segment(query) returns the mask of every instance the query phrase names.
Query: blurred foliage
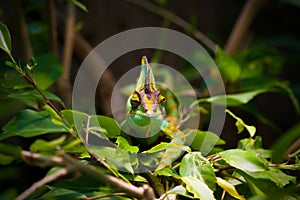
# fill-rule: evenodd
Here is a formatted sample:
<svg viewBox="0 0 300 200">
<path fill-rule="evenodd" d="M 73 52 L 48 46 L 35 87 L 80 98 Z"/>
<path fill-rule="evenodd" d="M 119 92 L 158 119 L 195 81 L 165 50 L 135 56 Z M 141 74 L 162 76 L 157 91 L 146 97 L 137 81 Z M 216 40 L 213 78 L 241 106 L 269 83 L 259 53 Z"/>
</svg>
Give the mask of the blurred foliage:
<svg viewBox="0 0 300 200">
<path fill-rule="evenodd" d="M 300 127 L 298 123 L 282 134 L 270 149 L 264 149 L 262 138 L 250 121 L 246 123 L 235 111 L 239 109 L 249 111 L 257 120 L 266 125 L 276 127 L 270 120 L 257 110 L 248 108 L 255 107 L 253 101 L 257 96 L 269 93 L 281 93 L 286 95 L 293 104 L 294 109 L 299 115 L 299 106 L 298 99 L 288 81 L 278 77 L 279 73 L 284 70 L 285 64 L 290 62 L 289 58 L 276 49 L 266 45 L 258 44 L 243 50 L 230 57 L 218 46 L 215 59 L 226 85 L 227 95 L 200 98 L 191 105 L 187 113 L 187 117 L 193 118 L 194 107 L 199 106 L 204 119 L 210 119 L 210 105 L 223 105 L 222 99 L 226 99 L 228 108 L 225 113 L 234 120 L 237 131 L 232 136 L 243 133 L 247 135 L 239 140 L 236 148 L 226 150 L 221 147 L 227 142 L 213 132 L 205 131 L 204 126 L 196 130 L 187 129 L 183 130 L 187 137 L 195 137 L 190 148 L 184 147 L 185 154 L 171 168 L 167 168 L 152 174 L 167 189 L 165 195 L 176 194 L 178 198 L 217 199 L 300 199 L 299 178 L 300 164 L 299 151 L 289 152 L 289 148 L 300 136 Z M 0 164 L 4 166 L 1 170 L 0 177 L 1 182 L 8 182 L 16 180 L 21 172 L 10 171 L 19 163 L 27 161 L 21 154 L 25 151 L 51 157 L 59 156 L 61 151 L 66 152 L 87 165 L 91 165 L 99 172 L 109 174 L 121 179 L 129 184 L 140 185 L 147 182 L 156 189 L 147 178 L 146 174 L 136 174 L 134 170 L 141 166 L 150 168 L 161 155 L 161 151 L 173 145 L 161 140 L 151 148 L 142 152 L 149 158 L 138 160 L 136 154 L 140 151 L 140 146 L 134 146 L 121 133 L 119 124 L 113 119 L 105 116 L 95 115 L 91 116 L 85 113 L 67 109 L 58 111 L 54 105 L 48 102 L 62 103 L 61 99 L 49 91 L 49 87 L 57 81 L 61 74 L 61 64 L 52 54 L 45 51 L 44 46 L 48 44 L 48 39 L 44 34 L 47 30 L 47 25 L 42 22 L 34 22 L 29 25 L 34 48 L 39 53 L 35 58 L 24 64 L 16 61 L 12 55 L 11 39 L 8 29 L 4 24 L 0 23 L 0 47 L 9 57 L 8 61 L 2 61 L 0 81 L 1 104 L 3 108 L 0 114 L 9 113 L 10 107 L 27 106 L 15 114 L 3 127 L 0 136 Z M 101 184 L 92 177 L 84 175 L 71 175 L 48 184 L 43 185 L 31 194 L 29 199 L 85 199 L 104 195 L 108 195 L 107 199 L 130 199 L 122 195 L 109 197 L 109 194 L 116 192 L 116 188 L 106 184 Z M 0 199 L 13 199 L 22 192 L 12 187 L 5 188 L 0 195 Z M 14 144 L 10 139 L 19 138 L 31 138 L 29 146 L 24 148 L 24 144 Z M 102 142 L 100 146 L 95 145 L 83 146 L 87 139 L 83 135 L 91 140 L 96 139 Z M 49 176 L 59 170 L 61 166 L 53 166 L 44 177 Z M 87 10 L 85 6 L 76 0 L 68 0 L 83 10 Z M 203 148 L 211 149 L 213 147 L 208 156 L 203 156 L 199 150 Z M 157 5 L 164 6 L 167 1 L 163 0 L 156 0 Z M 295 1 L 284 1 L 296 5 L 300 5 Z M 190 73 L 190 68 L 186 67 L 186 74 Z M 197 76 L 190 75 L 191 80 Z M 33 162 L 42 162 L 38 160 Z"/>
</svg>

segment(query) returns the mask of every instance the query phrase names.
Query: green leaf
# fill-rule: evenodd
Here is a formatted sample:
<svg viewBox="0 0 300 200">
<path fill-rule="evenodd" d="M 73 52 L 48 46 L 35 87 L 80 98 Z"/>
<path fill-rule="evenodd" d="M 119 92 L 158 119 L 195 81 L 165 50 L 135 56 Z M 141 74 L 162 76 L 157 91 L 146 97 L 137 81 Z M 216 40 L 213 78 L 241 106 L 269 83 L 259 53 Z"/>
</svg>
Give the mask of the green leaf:
<svg viewBox="0 0 300 200">
<path fill-rule="evenodd" d="M 55 124 L 62 126 L 67 130 L 65 131 L 69 131 L 70 133 L 71 129 L 72 128 L 68 127 L 68 124 L 66 124 L 62 117 L 51 107 L 47 105 L 44 107 L 46 111 L 48 111 L 51 117 L 51 121 Z"/>
<path fill-rule="evenodd" d="M 132 153 L 136 153 L 140 150 L 139 149 L 137 146 L 133 146 L 129 144 L 127 140 L 123 137 L 122 136 L 118 136 L 116 142 L 117 143 L 119 148 L 126 150 Z"/>
<path fill-rule="evenodd" d="M 207 152 L 207 153 L 216 145 L 222 145 L 226 143 L 225 141 L 219 138 L 219 136 L 214 133 L 209 131 L 193 130 L 192 130 L 193 132 L 189 135 L 191 135 L 190 137 L 194 137 L 192 143 L 191 142 L 191 147 L 193 150 L 197 150 L 203 152 Z M 191 131 L 189 129 L 184 130 L 185 135 L 186 134 Z M 189 139 L 189 136 L 187 136 L 187 140 Z"/>
<path fill-rule="evenodd" d="M 269 91 L 271 91 L 271 89 L 260 89 L 258 90 L 257 90 L 245 92 L 234 94 L 229 94 L 217 96 L 215 96 L 207 98 L 203 98 L 198 101 L 200 103 L 211 103 L 217 105 L 224 105 L 225 102 L 227 106 L 237 106 L 241 105 L 246 104 L 250 101 L 255 97 L 260 94 L 265 93 Z"/>
<path fill-rule="evenodd" d="M 50 141 L 46 141 L 41 139 L 36 140 L 30 147 L 30 151 L 33 152 L 47 151 L 52 150 L 57 150 L 57 148 L 65 142 L 66 136 L 67 135 L 64 135 L 56 139 Z"/>
<path fill-rule="evenodd" d="M 164 176 L 176 176 L 171 168 L 164 168 L 155 172 L 157 175 Z"/>
<path fill-rule="evenodd" d="M 32 88 L 32 86 L 21 76 L 20 75 L 17 71 L 5 68 L 2 68 L 0 72 L 1 72 L 1 76 L 0 83 L 2 87 L 12 89 L 14 90 L 26 88 Z"/>
<path fill-rule="evenodd" d="M 62 65 L 58 59 L 51 53 L 47 54 L 45 54 L 37 56 L 36 57 L 36 61 L 38 64 L 33 70 L 34 79 L 41 90 L 42 89 L 46 89 L 49 87 L 59 79 L 62 73 Z"/>
<path fill-rule="evenodd" d="M 99 126 L 99 124 L 102 128 L 106 129 L 107 133 L 107 137 L 111 138 L 115 138 L 120 135 L 121 129 L 118 122 L 117 122 L 112 118 L 100 115 L 93 115 L 91 119 L 91 126 Z"/>
<path fill-rule="evenodd" d="M 187 146 L 180 146 L 180 147 L 176 144 L 166 142 L 162 142 L 160 143 L 157 145 L 156 145 L 150 149 L 142 152 L 143 153 L 154 153 L 159 151 L 166 150 L 168 148 L 174 148 L 181 149 L 185 151 L 190 151 L 190 148 Z"/>
<path fill-rule="evenodd" d="M 242 175 L 245 179 L 253 195 L 257 195 L 261 197 L 265 197 L 269 196 L 273 193 L 276 193 L 279 189 L 274 183 L 268 180 L 260 179 L 256 179 L 252 177 L 246 173 L 242 171 L 238 171 L 238 173 Z"/>
<path fill-rule="evenodd" d="M 106 130 L 105 134 L 110 138 L 115 138 L 120 135 L 121 130 L 120 126 L 114 119 L 104 116 L 97 115 L 89 116 L 85 113 L 73 110 L 62 110 L 61 113 L 67 120 L 71 125 L 75 126 L 78 132 L 85 132 L 86 127 L 88 123 L 88 118 L 89 120 L 89 127 L 93 127 L 94 130 L 95 128 L 100 126 L 100 127 Z M 75 119 L 76 121 L 73 120 Z"/>
<path fill-rule="evenodd" d="M 245 128 L 246 128 L 250 135 L 250 137 L 254 137 L 256 130 L 257 129 L 253 126 L 250 126 L 244 123 L 242 119 L 233 114 L 232 112 L 227 109 L 226 108 L 226 112 L 231 115 L 231 116 L 237 120 L 235 124 L 238 130 L 238 133 L 241 133 L 244 129 Z"/>
<path fill-rule="evenodd" d="M 48 192 L 38 198 L 39 199 L 55 199 L 59 200 L 66 199 L 86 199 L 87 197 L 87 196 L 79 192 L 74 191 L 66 189 L 60 188 L 50 187 L 48 188 L 52 188 Z"/>
<path fill-rule="evenodd" d="M 216 177 L 214 171 L 214 169 L 211 164 L 207 159 L 202 156 L 200 152 L 191 152 L 193 153 L 186 154 L 183 158 L 181 162 L 179 172 L 182 177 L 193 177 L 202 181 L 204 181 L 211 190 L 215 190 L 216 188 L 215 181 L 216 183 Z"/>
<path fill-rule="evenodd" d="M 284 159 L 284 156 L 288 149 L 292 144 L 295 141 L 300 138 L 300 123 L 299 123 L 295 125 L 282 134 L 282 136 L 276 140 L 276 142 L 272 145 L 271 149 L 273 150 L 273 154 L 272 159 L 273 157 L 273 162 L 277 163 L 281 163 Z"/>
<path fill-rule="evenodd" d="M 255 46 L 245 49 L 238 53 L 236 57 L 240 64 L 242 68 L 242 80 L 249 79 L 247 78 L 252 78 L 256 79 L 262 77 L 270 76 L 274 76 L 278 74 L 284 62 L 284 58 L 282 54 L 276 49 L 265 46 L 259 45 L 261 46 Z"/>
<path fill-rule="evenodd" d="M 175 187 L 168 191 L 166 192 L 169 194 L 175 194 L 187 197 L 192 199 L 194 197 L 190 195 L 186 189 L 186 188 L 181 185 L 179 185 Z"/>
<path fill-rule="evenodd" d="M 83 4 L 80 2 L 76 0 L 68 0 L 68 2 L 72 3 L 82 10 L 86 12 L 88 12 L 87 7 Z"/>
<path fill-rule="evenodd" d="M 239 65 L 234 59 L 224 53 L 221 48 L 217 47 L 216 56 L 216 62 L 224 78 L 230 82 L 230 83 L 234 83 L 235 82 L 239 79 L 241 74 L 241 70 Z"/>
<path fill-rule="evenodd" d="M 101 159 L 109 163 L 109 165 L 114 172 L 114 168 L 122 169 L 123 170 L 128 169 L 127 163 L 131 164 L 132 163 L 136 162 L 136 157 L 135 155 L 131 155 L 126 151 L 122 149 L 118 148 L 114 148 L 105 146 L 94 146 L 91 145 L 87 146 L 88 151 L 94 154 Z M 116 175 L 118 174 L 117 170 L 115 170 Z"/>
<path fill-rule="evenodd" d="M 254 178 L 259 179 L 267 179 L 272 181 L 279 187 L 283 187 L 291 182 L 296 183 L 296 177 L 289 175 L 288 175 L 284 173 L 280 170 L 275 168 L 269 168 L 271 169 L 270 171 L 266 171 L 250 172 L 247 174 Z"/>
<path fill-rule="evenodd" d="M 1 21 L 0 24 L 0 48 L 8 54 L 11 55 L 11 39 L 9 31 L 6 25 L 4 25 Z"/>
<path fill-rule="evenodd" d="M 262 138 L 260 136 L 256 136 L 253 140 L 253 138 L 247 138 L 243 139 L 238 142 L 238 148 L 241 149 L 248 151 L 253 152 L 257 155 L 263 158 L 271 158 L 272 156 L 272 151 L 268 149 L 263 149 L 262 146 Z"/>
<path fill-rule="evenodd" d="M 142 152 L 143 153 L 153 153 L 167 149 L 170 145 L 170 143 L 166 142 L 162 142 L 160 143 L 157 145 L 156 145 L 150 149 Z"/>
<path fill-rule="evenodd" d="M 15 92 L 13 92 L 7 95 L 7 98 L 10 99 L 14 99 L 19 101 L 25 103 L 25 104 L 29 102 L 29 101 L 34 103 L 35 104 L 36 104 L 36 100 L 43 101 L 45 101 L 43 97 L 34 89 L 25 89 L 23 90 L 19 90 Z M 42 90 L 42 93 L 50 100 L 58 102 L 62 102 L 62 100 L 58 97 L 52 93 L 47 91 Z"/>
<path fill-rule="evenodd" d="M 181 180 L 185 183 L 187 191 L 193 194 L 195 198 L 199 198 L 201 200 L 215 200 L 213 193 L 213 191 L 202 181 L 193 177 L 182 177 Z"/>
<path fill-rule="evenodd" d="M 9 164 L 14 160 L 21 157 L 21 151 L 22 149 L 18 146 L 13 145 L 4 143 L 0 143 L 0 165 L 5 165 Z"/>
<path fill-rule="evenodd" d="M 266 165 L 264 160 L 256 155 L 255 153 L 242 150 L 238 149 L 231 149 L 233 150 L 228 150 L 221 152 L 218 153 L 229 165 L 241 170 L 250 172 L 261 171 L 269 170 L 269 169 Z"/>
<path fill-rule="evenodd" d="M 13 156 L 5 155 L 1 153 L 0 154 L 0 165 L 6 165 L 10 164 L 14 159 L 15 161 L 15 158 Z"/>
<path fill-rule="evenodd" d="M 10 144 L 4 143 L 0 143 L 0 153 L 7 155 L 12 156 L 16 158 L 20 158 L 21 156 L 21 151 L 22 151 L 21 147 Z"/>
<path fill-rule="evenodd" d="M 13 119 L 10 120 L 3 128 L 3 133 L 0 134 L 0 140 L 6 139 L 6 138 L 14 136 L 31 137 L 32 137 L 48 133 L 52 133 L 65 132 L 65 131 L 64 127 L 60 126 L 57 125 L 52 123 L 50 115 L 47 111 L 37 112 L 32 110 L 26 109 L 28 110 L 23 110 L 18 112 Z"/>
<path fill-rule="evenodd" d="M 82 176 L 75 178 L 67 179 L 57 182 L 52 185 L 55 188 L 61 188 L 70 190 L 75 191 L 82 192 L 95 191 L 99 190 L 99 186 L 100 188 L 102 184 L 98 181 L 92 177 L 83 175 L 84 176 Z M 104 189 L 108 192 L 112 192 L 112 190 L 108 188 L 106 188 Z"/>
</svg>

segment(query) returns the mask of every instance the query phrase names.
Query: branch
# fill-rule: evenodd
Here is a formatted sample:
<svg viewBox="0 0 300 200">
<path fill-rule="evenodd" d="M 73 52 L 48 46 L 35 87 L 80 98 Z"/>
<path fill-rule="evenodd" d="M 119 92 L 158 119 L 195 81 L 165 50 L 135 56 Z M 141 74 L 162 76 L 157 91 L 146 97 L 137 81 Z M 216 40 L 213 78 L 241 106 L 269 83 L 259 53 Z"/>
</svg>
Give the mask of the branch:
<svg viewBox="0 0 300 200">
<path fill-rule="evenodd" d="M 160 16 L 169 20 L 173 23 L 180 27 L 189 32 L 191 31 L 191 24 L 180 17 L 167 10 L 164 9 L 154 4 L 147 1 L 133 0 L 124 0 L 130 3 L 134 4 L 143 8 L 147 10 Z M 200 31 L 196 29 L 191 32 L 191 33 L 194 37 L 205 45 L 211 50 L 215 53 L 216 51 L 216 44 L 211 40 L 204 34 Z"/>
<path fill-rule="evenodd" d="M 20 39 L 22 51 L 24 58 L 27 61 L 33 57 L 33 54 L 30 40 L 29 36 L 26 22 L 24 14 L 22 11 L 22 2 L 19 0 L 14 0 L 12 3 L 12 4 L 15 8 L 15 15 L 17 19 L 17 25 L 18 31 L 20 35 Z"/>
<path fill-rule="evenodd" d="M 146 173 L 145 174 L 146 178 L 154 189 L 156 193 L 160 196 L 164 194 L 165 192 L 164 186 L 163 185 L 156 176 L 155 177 L 152 173 L 148 172 Z"/>
<path fill-rule="evenodd" d="M 105 87 L 97 87 L 97 93 L 99 94 L 99 98 L 101 102 L 102 107 L 101 108 L 106 116 L 112 116 L 111 103 L 112 102 L 111 95 L 112 91 L 113 91 L 116 84 L 115 78 L 109 69 L 106 69 L 103 73 L 99 83 Z M 85 40 L 81 34 L 77 33 L 75 36 L 75 53 L 77 57 L 81 60 L 84 60 L 89 53 L 93 50 L 93 47 Z M 103 68 L 106 64 L 104 59 L 98 54 L 96 55 L 95 53 L 90 55 L 91 56 L 90 58 L 91 66 L 99 68 Z M 116 102 L 118 102 L 113 105 L 116 106 L 114 107 L 123 105 L 122 99 L 120 95 L 116 94 L 114 97 Z M 90 76 L 92 80 L 97 80 L 99 77 L 96 76 L 95 72 L 100 70 L 99 69 L 97 69 L 89 71 L 89 76 Z M 119 108 L 115 108 L 115 110 L 119 110 Z"/>
<path fill-rule="evenodd" d="M 70 2 L 67 6 L 67 18 L 65 26 L 64 41 L 65 41 L 63 51 L 62 62 L 63 68 L 63 72 L 62 76 L 58 81 L 56 85 L 56 88 L 58 93 L 67 103 L 71 104 L 72 98 L 72 89 L 70 81 L 70 70 L 72 61 L 72 57 L 74 42 L 74 38 L 75 14 L 76 8 L 75 10 L 75 5 L 71 3 Z"/>
<path fill-rule="evenodd" d="M 21 155 L 22 159 L 29 164 L 44 167 L 60 166 L 67 169 L 67 172 L 71 172 L 78 171 L 93 178 L 97 180 L 103 184 L 108 184 L 117 191 L 121 192 L 126 194 L 126 196 L 133 197 L 138 199 L 147 200 L 151 200 L 156 199 L 152 188 L 148 185 L 144 185 L 141 187 L 137 187 L 133 185 L 127 183 L 117 178 L 104 173 L 98 171 L 91 166 L 86 165 L 66 154 L 62 152 L 59 156 L 44 156 L 37 153 L 32 153 L 28 151 L 22 150 Z M 25 191 L 27 196 L 30 190 L 30 194 L 34 191 L 32 188 L 37 189 L 36 185 L 40 185 L 43 183 L 54 180 L 55 176 L 58 177 L 58 175 L 63 174 L 63 170 L 62 172 L 56 174 L 49 178 L 42 180 L 35 184 L 29 189 Z"/>
<path fill-rule="evenodd" d="M 26 80 L 26 81 L 32 85 L 35 89 L 42 97 L 45 101 L 47 105 L 48 105 L 61 117 L 64 121 L 64 118 L 56 107 L 52 102 L 52 101 L 48 99 L 45 95 L 40 89 L 37 85 L 35 81 L 34 81 L 26 74 L 23 75 L 23 76 Z"/>
<path fill-rule="evenodd" d="M 58 59 L 59 52 L 58 54 L 58 51 L 57 34 L 57 27 L 56 18 L 55 1 L 53 0 L 47 0 L 48 12 L 48 17 L 50 32 L 50 40 L 51 50 Z"/>
<path fill-rule="evenodd" d="M 231 32 L 228 40 L 225 46 L 225 52 L 226 52 L 230 55 L 234 54 L 239 48 L 243 39 L 244 39 L 246 34 L 253 19 L 254 18 L 257 11 L 260 7 L 264 1 L 265 0 L 247 0 L 237 19 L 235 24 Z"/>
<path fill-rule="evenodd" d="M 50 175 L 45 177 L 32 185 L 32 186 L 19 195 L 16 199 L 17 200 L 22 200 L 26 198 L 37 189 L 42 186 L 47 184 L 59 178 L 60 177 L 67 175 L 69 173 L 70 173 L 68 169 L 67 168 L 63 168 Z"/>
</svg>

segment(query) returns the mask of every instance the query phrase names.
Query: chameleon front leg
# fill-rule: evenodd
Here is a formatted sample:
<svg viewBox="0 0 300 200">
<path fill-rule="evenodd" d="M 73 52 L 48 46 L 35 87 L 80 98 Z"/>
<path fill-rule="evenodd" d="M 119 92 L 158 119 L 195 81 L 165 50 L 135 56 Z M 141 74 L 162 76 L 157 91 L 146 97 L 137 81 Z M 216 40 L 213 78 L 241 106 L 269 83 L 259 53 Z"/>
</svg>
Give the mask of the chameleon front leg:
<svg viewBox="0 0 300 200">
<path fill-rule="evenodd" d="M 171 165 L 174 160 L 178 158 L 182 151 L 180 147 L 184 146 L 185 141 L 185 137 L 184 133 L 177 128 L 177 126 L 166 121 L 163 121 L 161 126 L 161 130 L 167 135 L 170 137 L 171 137 L 171 142 L 169 142 L 177 147 L 171 148 L 167 148 L 161 160 L 160 161 L 159 165 L 155 171 L 158 171 L 166 167 Z"/>
</svg>

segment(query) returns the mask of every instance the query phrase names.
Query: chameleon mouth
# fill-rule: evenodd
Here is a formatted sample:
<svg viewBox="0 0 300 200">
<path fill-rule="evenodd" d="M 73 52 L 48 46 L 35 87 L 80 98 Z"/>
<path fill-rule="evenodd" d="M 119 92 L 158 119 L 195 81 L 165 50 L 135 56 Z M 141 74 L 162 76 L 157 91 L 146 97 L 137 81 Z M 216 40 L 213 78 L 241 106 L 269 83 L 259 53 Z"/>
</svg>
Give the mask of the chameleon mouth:
<svg viewBox="0 0 300 200">
<path fill-rule="evenodd" d="M 145 112 L 145 116 L 152 117 L 157 116 L 157 112 L 156 114 L 155 112 L 150 110 L 150 111 Z"/>
</svg>

